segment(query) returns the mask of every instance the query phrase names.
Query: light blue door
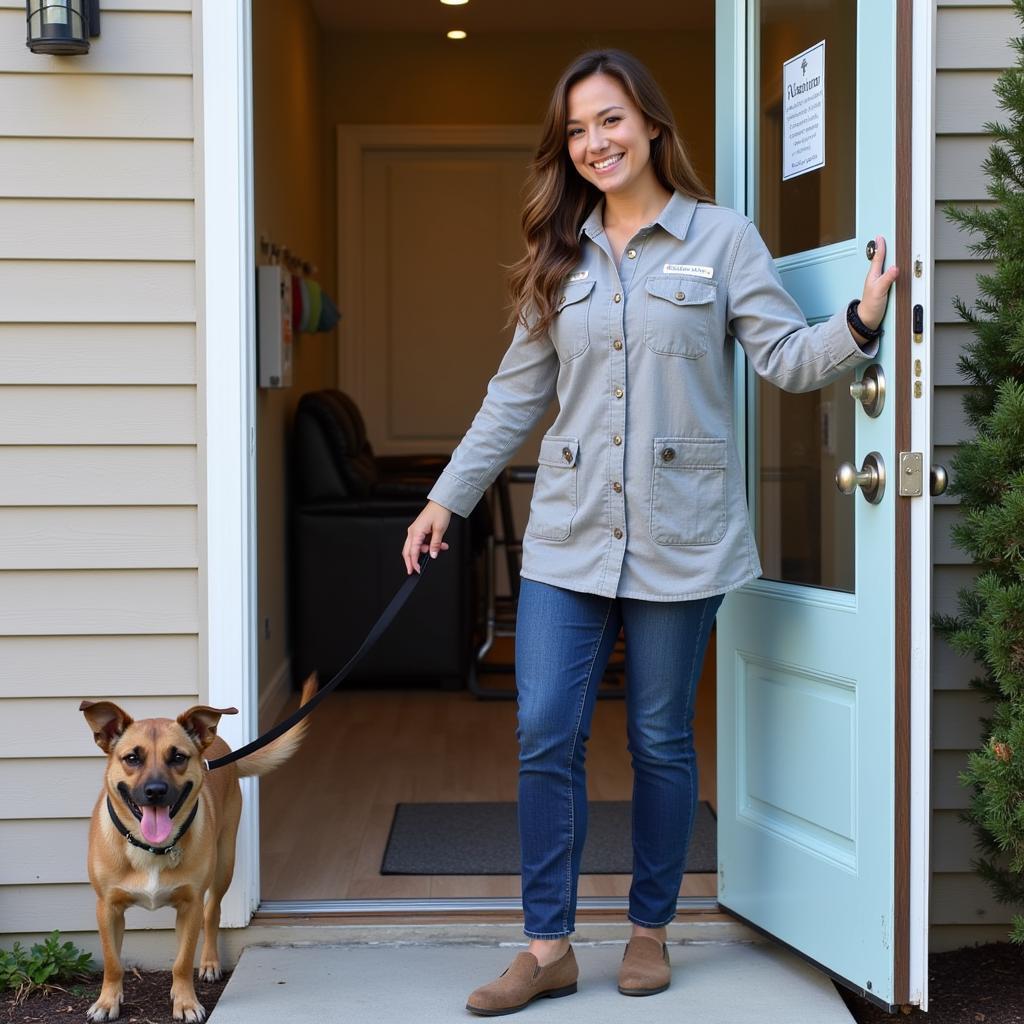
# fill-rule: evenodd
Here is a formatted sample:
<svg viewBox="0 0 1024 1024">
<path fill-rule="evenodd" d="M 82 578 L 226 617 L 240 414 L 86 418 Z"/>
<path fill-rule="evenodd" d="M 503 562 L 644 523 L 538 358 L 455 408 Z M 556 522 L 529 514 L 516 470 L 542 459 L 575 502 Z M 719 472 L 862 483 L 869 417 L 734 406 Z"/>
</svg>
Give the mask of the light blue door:
<svg viewBox="0 0 1024 1024">
<path fill-rule="evenodd" d="M 822 390 L 799 396 L 782 392 L 752 375 L 737 345 L 738 443 L 746 464 L 749 505 L 765 576 L 728 596 L 718 616 L 718 903 L 883 1003 L 894 1003 L 894 516 L 896 455 L 892 396 L 876 417 L 851 395 L 852 373 Z M 877 234 L 885 235 L 890 266 L 895 242 L 895 0 L 717 0 L 717 116 L 718 200 L 751 216 L 775 257 L 782 278 L 811 323 L 820 322 L 861 294 L 868 263 L 865 244 Z M 839 491 L 834 474 L 844 461 L 860 469 L 866 455 L 875 452 L 888 477 L 879 502 Z M 894 287 L 877 363 L 892 382 Z"/>
</svg>

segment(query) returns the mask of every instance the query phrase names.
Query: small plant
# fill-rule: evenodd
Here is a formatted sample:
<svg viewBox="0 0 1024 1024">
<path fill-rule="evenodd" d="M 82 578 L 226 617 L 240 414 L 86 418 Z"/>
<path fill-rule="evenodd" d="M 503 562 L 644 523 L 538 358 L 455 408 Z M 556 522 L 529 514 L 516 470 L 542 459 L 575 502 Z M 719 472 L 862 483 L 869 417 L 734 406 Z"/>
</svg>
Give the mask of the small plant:
<svg viewBox="0 0 1024 1024">
<path fill-rule="evenodd" d="M 94 964 L 90 954 L 76 948 L 71 941 L 60 942 L 60 933 L 55 929 L 44 942 L 34 944 L 29 951 L 25 949 L 16 941 L 11 950 L 0 949 L 0 991 L 15 990 L 16 1001 L 20 1001 L 37 989 L 56 988 L 59 981 L 69 981 L 84 977 L 94 972 Z"/>
</svg>

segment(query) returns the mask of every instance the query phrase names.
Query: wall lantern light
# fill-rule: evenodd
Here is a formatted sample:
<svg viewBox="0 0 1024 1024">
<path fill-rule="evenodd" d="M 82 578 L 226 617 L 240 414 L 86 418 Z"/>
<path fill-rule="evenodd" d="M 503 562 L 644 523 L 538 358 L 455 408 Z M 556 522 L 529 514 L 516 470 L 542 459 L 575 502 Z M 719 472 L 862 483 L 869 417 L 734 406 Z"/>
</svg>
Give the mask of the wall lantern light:
<svg viewBox="0 0 1024 1024">
<path fill-rule="evenodd" d="M 26 44 L 32 52 L 62 55 L 88 53 L 90 48 L 89 38 L 99 35 L 100 27 L 99 0 L 27 0 L 27 37 Z"/>
</svg>

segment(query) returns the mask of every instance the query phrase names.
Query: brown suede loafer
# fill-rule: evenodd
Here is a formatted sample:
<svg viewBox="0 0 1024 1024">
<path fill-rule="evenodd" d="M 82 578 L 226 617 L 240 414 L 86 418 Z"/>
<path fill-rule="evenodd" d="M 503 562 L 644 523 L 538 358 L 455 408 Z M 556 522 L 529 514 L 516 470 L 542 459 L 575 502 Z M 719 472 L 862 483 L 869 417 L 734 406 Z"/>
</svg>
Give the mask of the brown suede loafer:
<svg viewBox="0 0 1024 1024">
<path fill-rule="evenodd" d="M 520 1010 L 535 999 L 543 997 L 556 998 L 577 992 L 578 968 L 571 945 L 567 952 L 558 960 L 544 967 L 540 966 L 536 957 L 527 951 L 519 952 L 510 966 L 495 980 L 475 990 L 469 997 L 466 1008 L 474 1014 L 486 1016 L 509 1014 Z"/>
<path fill-rule="evenodd" d="M 659 993 L 668 988 L 671 980 L 671 970 L 667 945 L 655 939 L 643 935 L 631 939 L 627 944 L 619 971 L 618 986 L 620 993 L 632 996 L 644 996 Z"/>
</svg>

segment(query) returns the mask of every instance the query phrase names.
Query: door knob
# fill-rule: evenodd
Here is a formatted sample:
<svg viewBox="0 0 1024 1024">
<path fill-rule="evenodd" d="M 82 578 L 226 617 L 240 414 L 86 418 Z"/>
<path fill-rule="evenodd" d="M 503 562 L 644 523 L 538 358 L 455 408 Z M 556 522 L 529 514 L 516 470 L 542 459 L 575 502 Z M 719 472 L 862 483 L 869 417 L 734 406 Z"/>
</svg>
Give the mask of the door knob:
<svg viewBox="0 0 1024 1024">
<path fill-rule="evenodd" d="M 940 495 L 946 491 L 948 483 L 948 479 L 946 469 L 940 465 L 932 465 L 930 473 L 930 494 L 933 496 Z"/>
<path fill-rule="evenodd" d="M 862 468 L 859 472 L 853 463 L 843 462 L 836 471 L 835 478 L 838 489 L 845 494 L 852 494 L 860 487 L 867 501 L 877 504 L 881 501 L 885 486 L 884 460 L 879 452 L 872 452 L 865 456 Z"/>
<path fill-rule="evenodd" d="M 877 364 L 871 364 L 866 368 L 861 380 L 850 384 L 850 393 L 853 398 L 861 402 L 866 413 L 872 417 L 877 417 L 881 412 L 884 406 L 885 392 L 885 379 L 881 366 Z"/>
</svg>

